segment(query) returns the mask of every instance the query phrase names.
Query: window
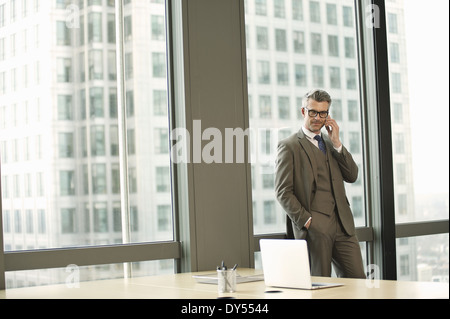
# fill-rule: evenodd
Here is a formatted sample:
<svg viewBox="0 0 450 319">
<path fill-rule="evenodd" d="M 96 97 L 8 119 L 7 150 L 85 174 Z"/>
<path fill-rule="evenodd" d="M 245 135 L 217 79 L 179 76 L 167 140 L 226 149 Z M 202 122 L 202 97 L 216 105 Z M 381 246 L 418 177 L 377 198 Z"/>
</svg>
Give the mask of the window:
<svg viewBox="0 0 450 319">
<path fill-rule="evenodd" d="M 284 18 L 285 16 L 285 0 L 274 0 L 274 16 L 280 18 Z"/>
<path fill-rule="evenodd" d="M 60 133 L 58 134 L 59 146 L 59 157 L 62 158 L 70 158 L 74 156 L 74 140 L 73 133 Z"/>
<path fill-rule="evenodd" d="M 68 58 L 58 58 L 57 61 L 57 81 L 61 83 L 67 83 L 72 82 L 72 59 Z M 17 86 L 16 78 L 15 73 L 16 75 L 16 69 L 12 70 L 12 78 L 14 78 L 14 80 L 12 80 L 13 85 L 12 83 L 13 90 L 16 90 Z"/>
<path fill-rule="evenodd" d="M 345 57 L 348 58 L 355 58 L 356 55 L 355 50 L 355 41 L 353 37 L 344 37 L 345 53 Z"/>
<path fill-rule="evenodd" d="M 265 27 L 256 26 L 256 34 L 257 48 L 262 49 L 267 49 L 269 48 L 268 29 Z"/>
<path fill-rule="evenodd" d="M 330 25 L 337 25 L 338 21 L 337 20 L 337 5 L 335 4 L 331 4 L 327 3 L 326 6 L 327 19 L 327 23 Z"/>
<path fill-rule="evenodd" d="M 300 31 L 293 31 L 293 48 L 295 53 L 305 53 L 304 32 Z"/>
<path fill-rule="evenodd" d="M 330 87 L 333 88 L 339 88 L 341 87 L 340 72 L 340 68 L 338 67 L 330 67 L 329 71 L 330 73 Z"/>
<path fill-rule="evenodd" d="M 169 152 L 169 130 L 166 65 L 165 2 L 143 1 L 127 1 L 124 5 L 123 27 L 126 44 L 122 51 L 116 48 L 116 14 L 113 1 L 54 1 L 43 10 L 33 10 L 32 4 L 39 5 L 39 1 L 0 2 L 0 133 L 3 217 L 5 225 L 3 240 L 8 251 L 33 248 L 32 250 L 113 245 L 123 243 L 122 216 L 130 221 L 130 244 L 173 240 L 171 184 Z M 37 280 L 36 275 L 12 274 L 8 282 L 12 286 L 33 284 Z M 64 18 L 69 5 L 78 5 L 79 23 L 76 27 Z M 119 125 L 119 93 L 125 96 L 125 126 Z M 125 82 L 119 82 L 116 61 L 120 56 L 125 62 Z M 152 267 L 135 267 L 136 273 L 151 273 L 158 269 Z M 121 188 L 121 179 L 128 176 L 129 193 L 125 194 Z M 128 166 L 121 169 L 122 156 L 124 148 Z M 109 277 L 108 271 L 100 271 L 92 276 Z M 128 207 L 122 207 L 122 199 L 127 196 Z M 42 41 L 44 29 L 50 41 Z M 121 138 L 127 136 L 127 142 L 123 144 Z M 18 232 L 27 236 L 17 236 Z"/>
<path fill-rule="evenodd" d="M 263 15 L 263 16 L 267 15 L 267 4 L 266 0 L 255 0 L 255 11 L 256 15 Z"/>
<path fill-rule="evenodd" d="M 307 87 L 307 82 L 306 65 L 300 64 L 295 64 L 295 82 L 297 86 Z"/>
<path fill-rule="evenodd" d="M 92 80 L 103 80 L 103 51 L 101 50 L 93 50 L 89 52 L 89 79 Z"/>
<path fill-rule="evenodd" d="M 154 52 L 152 53 L 153 61 L 153 77 L 158 78 L 164 78 L 166 75 L 166 57 L 165 53 L 159 52 Z"/>
<path fill-rule="evenodd" d="M 320 6 L 320 2 L 318 1 L 309 1 L 309 5 L 310 19 L 311 22 L 320 23 L 321 21 Z"/>
<path fill-rule="evenodd" d="M 303 20 L 303 0 L 292 0 L 292 19 L 295 20 Z"/>
<path fill-rule="evenodd" d="M 60 181 L 59 179 L 60 187 L 60 195 L 63 196 L 75 195 L 75 188 L 74 171 L 60 171 L 59 173 Z"/>
<path fill-rule="evenodd" d="M 102 41 L 102 33 L 103 35 L 102 26 L 102 13 L 92 12 L 88 14 L 88 39 L 90 43 L 94 42 L 101 43 Z"/>
<path fill-rule="evenodd" d="M 56 29 L 57 35 L 57 45 L 61 45 L 66 46 L 71 45 L 71 34 L 70 29 L 66 27 L 66 22 L 64 21 L 57 21 L 57 31 Z"/>
<path fill-rule="evenodd" d="M 356 30 L 354 22 L 354 0 L 345 0 L 337 4 L 326 1 L 318 1 L 298 0 L 279 2 L 272 1 L 275 10 L 273 16 L 264 10 L 266 1 L 255 1 L 255 12 L 246 9 L 246 38 L 256 39 L 256 46 L 247 46 L 248 73 L 255 71 L 256 81 L 252 77 L 248 84 L 250 127 L 254 133 L 250 138 L 250 147 L 252 151 L 252 186 L 254 234 L 285 233 L 285 214 L 275 198 L 273 189 L 274 167 L 275 158 L 278 141 L 298 132 L 303 122 L 300 110 L 303 96 L 309 90 L 316 87 L 324 88 L 332 94 L 333 102 L 330 112 L 340 125 L 341 137 L 363 172 L 361 120 L 358 85 L 358 62 L 356 58 Z M 364 177 L 361 173 L 357 183 L 345 185 L 354 210 L 356 225 L 365 226 L 366 221 Z M 270 45 L 269 37 L 274 36 L 274 46 Z M 287 8 L 285 15 L 281 14 L 283 5 Z M 323 59 L 324 55 L 331 58 Z"/>
<path fill-rule="evenodd" d="M 73 119 L 73 115 L 72 96 L 70 95 L 59 95 L 57 96 L 58 114 L 58 120 L 71 120 Z"/>
<path fill-rule="evenodd" d="M 286 31 L 282 29 L 275 29 L 275 38 L 276 50 L 279 51 L 285 51 L 287 50 L 287 46 Z"/>
<path fill-rule="evenodd" d="M 339 46 L 338 37 L 333 35 L 328 35 L 328 52 L 329 56 L 338 57 L 339 55 Z"/>
<path fill-rule="evenodd" d="M 289 80 L 288 65 L 289 64 L 285 63 L 278 62 L 277 65 L 277 81 L 278 85 L 287 85 L 289 84 Z"/>
<path fill-rule="evenodd" d="M 268 61 L 257 61 L 257 69 L 258 83 L 261 84 L 270 84 L 270 65 Z"/>
<path fill-rule="evenodd" d="M 312 54 L 317 55 L 321 55 L 322 53 L 322 35 L 318 33 L 312 33 L 311 36 L 311 50 Z"/>
<path fill-rule="evenodd" d="M 160 41 L 165 40 L 165 31 L 164 20 L 164 16 L 158 15 L 152 15 L 151 17 L 152 31 L 152 40 L 156 40 Z"/>
<path fill-rule="evenodd" d="M 398 225 L 407 225 L 411 221 L 423 228 L 420 223 L 448 219 L 449 213 L 448 205 L 449 189 L 449 148 L 448 143 L 443 143 L 441 138 L 432 138 L 431 135 L 444 137 L 448 135 L 449 126 L 448 121 L 440 121 L 439 125 L 423 125 L 430 115 L 426 111 L 432 109 L 443 119 L 448 119 L 448 102 L 442 103 L 434 101 L 432 92 L 445 92 L 448 87 L 448 51 L 436 50 L 427 51 L 425 55 L 423 49 L 439 42 L 442 47 L 448 47 L 448 2 L 432 1 L 423 6 L 413 1 L 396 2 L 390 1 L 386 3 L 387 41 L 390 81 L 391 114 L 395 204 L 395 220 Z M 396 247 L 397 253 L 397 275 L 400 280 L 439 281 L 448 282 L 448 234 L 415 237 L 411 232 L 411 236 L 398 238 Z M 413 22 L 418 16 L 422 21 L 420 26 Z M 423 108 L 432 101 L 433 107 Z M 421 67 L 426 64 L 426 68 Z"/>
<path fill-rule="evenodd" d="M 346 27 L 354 27 L 354 11 L 352 7 L 348 6 L 343 6 L 342 10 L 343 12 L 343 25 Z"/>
</svg>

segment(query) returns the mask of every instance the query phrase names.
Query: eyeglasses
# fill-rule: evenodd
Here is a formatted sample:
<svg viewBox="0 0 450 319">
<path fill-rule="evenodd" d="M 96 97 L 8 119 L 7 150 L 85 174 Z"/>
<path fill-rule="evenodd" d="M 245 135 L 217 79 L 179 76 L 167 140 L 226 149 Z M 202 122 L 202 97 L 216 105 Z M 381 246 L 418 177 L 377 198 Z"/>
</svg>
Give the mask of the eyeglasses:
<svg viewBox="0 0 450 319">
<path fill-rule="evenodd" d="M 319 117 L 322 118 L 327 118 L 329 114 L 329 111 L 323 111 L 319 112 L 314 110 L 309 110 L 309 109 L 305 107 L 305 108 L 308 112 L 308 115 L 311 117 L 316 117 L 318 113 L 319 115 Z"/>
</svg>

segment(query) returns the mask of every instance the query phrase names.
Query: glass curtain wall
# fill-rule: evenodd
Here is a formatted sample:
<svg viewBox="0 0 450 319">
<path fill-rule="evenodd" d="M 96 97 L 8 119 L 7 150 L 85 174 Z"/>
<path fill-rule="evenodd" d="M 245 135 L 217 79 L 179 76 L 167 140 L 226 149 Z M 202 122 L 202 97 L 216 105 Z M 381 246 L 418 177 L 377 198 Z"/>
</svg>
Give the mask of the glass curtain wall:
<svg viewBox="0 0 450 319">
<path fill-rule="evenodd" d="M 123 1 L 124 53 L 116 50 L 116 20 L 114 0 L 0 0 L 0 138 L 4 247 L 6 251 L 15 251 L 122 244 L 122 217 L 129 219 L 132 243 L 173 240 L 173 227 L 169 148 L 169 132 L 166 63 L 165 3 L 161 0 L 141 1 Z M 117 97 L 118 77 L 116 60 L 122 53 L 125 64 L 124 74 L 126 109 L 126 148 L 119 143 L 119 111 Z M 139 273 L 173 271 L 173 262 L 153 262 L 134 269 Z M 125 173 L 128 178 L 128 208 L 121 210 L 121 195 L 120 175 Z M 7 274 L 7 282 L 13 286 L 19 281 L 26 286 L 20 273 Z M 97 269 L 98 273 L 110 272 L 112 276 L 124 274 L 111 271 L 112 266 L 102 266 Z M 128 166 L 121 172 L 121 152 L 126 152 Z M 41 274 L 38 281 L 27 276 L 30 282 L 47 281 Z"/>
<path fill-rule="evenodd" d="M 360 173 L 356 183 L 346 185 L 347 196 L 351 205 L 357 226 L 366 226 L 364 167 L 361 122 L 358 54 L 354 0 L 349 0 L 245 0 L 249 108 L 251 139 L 252 185 L 254 231 L 255 235 L 279 233 L 285 233 L 285 214 L 275 198 L 274 189 L 274 172 L 278 141 L 298 132 L 303 124 L 303 118 L 301 114 L 302 98 L 312 88 L 322 88 L 329 92 L 333 100 L 329 114 L 339 123 L 342 142 L 352 154 L 360 169 Z M 361 244 L 364 253 L 365 244 Z"/>
<path fill-rule="evenodd" d="M 346 185 L 348 197 L 352 207 L 357 226 L 366 226 L 364 186 L 360 104 L 355 15 L 353 1 L 257 0 L 246 0 L 246 8 L 247 54 L 250 126 L 252 135 L 251 143 L 253 194 L 254 234 L 273 233 L 281 233 L 285 231 L 285 216 L 274 195 L 274 167 L 278 141 L 292 134 L 297 133 L 303 124 L 301 113 L 302 98 L 311 88 L 323 88 L 331 94 L 333 101 L 329 114 L 339 123 L 343 143 L 350 151 L 360 167 L 360 174 L 356 183 Z"/>
<path fill-rule="evenodd" d="M 449 85 L 449 41 L 448 2 L 436 0 L 426 2 L 398 0 L 386 2 L 386 14 L 390 80 L 392 131 L 396 213 L 396 223 L 419 222 L 449 219 L 449 147 L 447 142 L 449 127 L 449 109 L 448 100 L 445 96 Z M 401 238 L 397 239 L 397 264 L 398 280 L 441 281 L 448 282 L 448 267 L 449 257 L 448 234 L 430 236 Z"/>
</svg>

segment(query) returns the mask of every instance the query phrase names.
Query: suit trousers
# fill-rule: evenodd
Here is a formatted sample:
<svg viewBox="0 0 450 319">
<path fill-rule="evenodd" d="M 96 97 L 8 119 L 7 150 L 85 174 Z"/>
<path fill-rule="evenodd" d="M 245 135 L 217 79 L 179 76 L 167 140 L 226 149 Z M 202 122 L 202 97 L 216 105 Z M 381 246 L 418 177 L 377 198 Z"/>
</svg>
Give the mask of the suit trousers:
<svg viewBox="0 0 450 319">
<path fill-rule="evenodd" d="M 344 231 L 336 211 L 329 215 L 312 211 L 312 219 L 306 238 L 308 246 L 311 270 L 311 275 L 330 277 L 332 272 L 331 265 L 333 264 L 337 277 L 354 278 L 366 278 L 363 265 L 361 252 L 358 240 L 356 236 L 349 236 Z"/>
</svg>

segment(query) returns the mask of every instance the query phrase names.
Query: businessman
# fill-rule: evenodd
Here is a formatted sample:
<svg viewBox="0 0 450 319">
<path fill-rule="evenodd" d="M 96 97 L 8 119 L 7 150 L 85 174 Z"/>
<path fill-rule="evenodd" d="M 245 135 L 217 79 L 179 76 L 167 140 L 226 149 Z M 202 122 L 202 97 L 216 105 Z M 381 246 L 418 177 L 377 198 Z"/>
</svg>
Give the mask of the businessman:
<svg viewBox="0 0 450 319">
<path fill-rule="evenodd" d="M 297 133 L 279 142 L 276 164 L 276 174 L 275 189 L 277 198 L 287 215 L 287 230 L 288 238 L 306 239 L 310 255 L 311 274 L 315 276 L 331 276 L 332 263 L 336 273 L 340 277 L 355 278 L 366 278 L 364 270 L 360 248 L 356 235 L 353 217 L 345 191 L 344 182 L 354 183 L 358 176 L 358 168 L 351 155 L 341 142 L 339 136 L 339 127 L 337 123 L 329 114 L 331 103 L 331 97 L 325 90 L 312 90 L 304 96 L 301 112 L 305 122 Z M 323 126 L 327 131 L 322 133 Z"/>
</svg>

